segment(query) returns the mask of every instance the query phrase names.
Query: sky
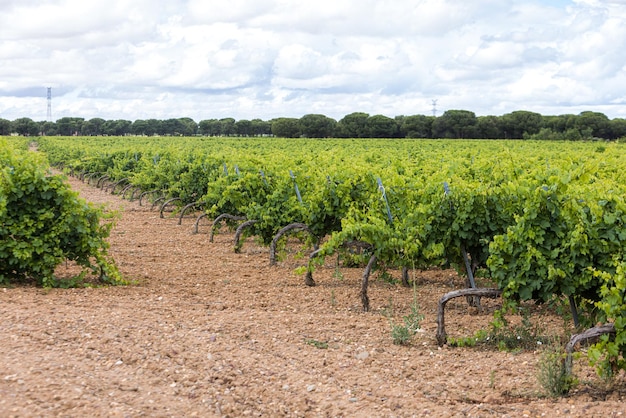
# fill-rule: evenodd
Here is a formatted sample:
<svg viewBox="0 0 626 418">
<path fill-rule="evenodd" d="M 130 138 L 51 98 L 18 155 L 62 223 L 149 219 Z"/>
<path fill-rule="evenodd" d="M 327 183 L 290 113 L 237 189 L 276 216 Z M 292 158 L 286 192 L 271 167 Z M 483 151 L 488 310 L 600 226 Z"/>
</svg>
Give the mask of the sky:
<svg viewBox="0 0 626 418">
<path fill-rule="evenodd" d="M 12 120 L 26 116 L 36 121 L 47 120 L 47 88 L 52 87 L 52 120 L 69 117 L 137 120 L 191 117 L 196 121 L 225 118 L 269 120 L 278 117 L 301 117 L 312 112 L 339 119 L 351 112 L 364 112 L 374 115 L 441 115 L 445 110 L 460 109 L 474 111 L 477 116 L 500 115 L 522 109 L 547 115 L 576 114 L 586 110 L 605 113 L 609 118 L 626 118 L 626 0 L 319 0 L 315 1 L 265 0 L 0 0 L 0 118 Z"/>
</svg>

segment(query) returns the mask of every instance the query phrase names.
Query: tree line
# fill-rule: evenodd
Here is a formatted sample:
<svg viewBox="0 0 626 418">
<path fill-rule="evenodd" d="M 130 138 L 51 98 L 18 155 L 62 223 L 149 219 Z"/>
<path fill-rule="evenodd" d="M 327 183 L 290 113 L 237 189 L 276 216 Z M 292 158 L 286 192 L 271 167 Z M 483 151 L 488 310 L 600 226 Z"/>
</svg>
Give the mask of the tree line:
<svg viewBox="0 0 626 418">
<path fill-rule="evenodd" d="M 136 135 L 149 136 L 260 136 L 323 138 L 327 137 L 346 138 L 441 138 L 583 140 L 598 138 L 612 141 L 626 136 L 626 119 L 620 118 L 610 119 L 601 112 L 586 111 L 576 115 L 570 114 L 546 116 L 534 112 L 519 110 L 499 116 L 476 116 L 474 112 L 466 110 L 448 110 L 440 116 L 419 115 L 390 117 L 359 112 L 348 114 L 338 121 L 321 114 L 308 114 L 298 118 L 282 117 L 265 121 L 260 119 L 238 120 L 231 118 L 209 119 L 196 122 L 190 118 L 134 120 L 105 120 L 101 118 L 86 119 L 74 117 L 64 117 L 54 122 L 46 121 L 36 122 L 29 118 L 22 118 L 11 121 L 0 118 L 0 135 L 18 134 L 26 136 L 55 135 L 70 136 L 74 135 L 89 136 L 107 135 L 112 136 Z"/>
</svg>

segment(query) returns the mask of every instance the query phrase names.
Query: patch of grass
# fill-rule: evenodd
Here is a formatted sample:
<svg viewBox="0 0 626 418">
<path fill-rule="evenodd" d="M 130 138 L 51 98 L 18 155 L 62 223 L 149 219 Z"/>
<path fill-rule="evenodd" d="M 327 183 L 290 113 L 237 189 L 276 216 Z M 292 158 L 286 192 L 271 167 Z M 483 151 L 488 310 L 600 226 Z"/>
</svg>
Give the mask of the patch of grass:
<svg viewBox="0 0 626 418">
<path fill-rule="evenodd" d="M 542 335 L 542 330 L 537 324 L 533 324 L 530 318 L 530 314 L 528 309 L 520 308 L 521 323 L 516 325 L 511 325 L 505 317 L 503 312 L 499 310 L 494 312 L 494 319 L 491 323 L 491 330 L 489 334 L 488 339 L 502 351 L 510 351 L 522 349 L 528 349 L 532 350 L 536 349 L 537 345 L 544 345 L 548 339 Z"/>
<path fill-rule="evenodd" d="M 485 330 L 478 330 L 475 334 L 469 337 L 460 337 L 456 338 L 448 337 L 447 342 L 448 346 L 453 347 L 475 347 L 479 343 L 483 343 L 489 340 L 489 333 Z"/>
<path fill-rule="evenodd" d="M 495 346 L 501 351 L 534 350 L 539 346 L 543 345 L 547 342 L 548 338 L 542 335 L 542 329 L 537 325 L 532 323 L 528 309 L 520 309 L 521 323 L 516 325 L 511 325 L 501 310 L 494 311 L 494 319 L 490 324 L 490 329 L 486 330 L 482 329 L 477 331 L 471 336 L 468 337 L 448 338 L 448 345 L 452 347 L 473 347 L 480 344 Z"/>
</svg>

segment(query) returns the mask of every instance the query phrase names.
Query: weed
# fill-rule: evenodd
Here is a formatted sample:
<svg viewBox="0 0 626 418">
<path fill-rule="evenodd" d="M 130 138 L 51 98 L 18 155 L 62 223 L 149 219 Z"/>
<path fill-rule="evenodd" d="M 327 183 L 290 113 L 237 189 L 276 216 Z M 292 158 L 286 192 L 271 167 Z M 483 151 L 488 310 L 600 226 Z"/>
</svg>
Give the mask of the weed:
<svg viewBox="0 0 626 418">
<path fill-rule="evenodd" d="M 412 302 L 411 307 L 411 312 L 408 316 L 403 317 L 405 325 L 413 335 L 420 329 L 420 324 L 423 319 L 423 315 L 419 313 L 419 306 L 414 298 L 413 304 Z"/>
<path fill-rule="evenodd" d="M 311 345 L 319 349 L 328 349 L 328 342 L 324 341 L 320 341 L 315 339 L 309 339 L 305 341 L 307 343 L 305 344 Z"/>
<path fill-rule="evenodd" d="M 391 332 L 393 343 L 397 345 L 408 345 L 413 337 L 420 328 L 420 324 L 424 317 L 419 312 L 419 306 L 417 302 L 416 288 L 414 284 L 413 291 L 413 301 L 411 305 L 411 312 L 407 315 L 403 317 L 403 325 L 399 325 L 391 323 L 392 328 Z"/>
<path fill-rule="evenodd" d="M 541 335 L 541 329 L 536 325 L 532 324 L 529 313 L 527 309 L 520 309 L 521 323 L 517 325 L 511 325 L 501 310 L 494 311 L 494 320 L 490 324 L 490 330 L 478 330 L 473 335 L 468 337 L 448 338 L 448 345 L 452 347 L 473 347 L 479 344 L 491 345 L 496 347 L 501 351 L 513 351 L 523 349 L 535 350 L 538 345 L 544 345 L 547 339 Z"/>
<path fill-rule="evenodd" d="M 408 345 L 414 334 L 410 332 L 409 328 L 405 326 L 401 325 L 396 325 L 392 324 L 391 334 L 394 344 L 399 345 Z"/>
<path fill-rule="evenodd" d="M 542 331 L 537 325 L 533 325 L 530 316 L 529 309 L 520 308 L 521 320 L 521 324 L 511 326 L 501 310 L 494 311 L 494 319 L 491 323 L 491 331 L 488 339 L 497 346 L 500 351 L 507 351 L 521 349 L 535 349 L 537 345 L 545 343 L 545 337 L 540 336 Z"/>
<path fill-rule="evenodd" d="M 567 369 L 565 359 L 565 355 L 559 347 L 552 346 L 543 352 L 538 364 L 538 381 L 547 394 L 552 397 L 557 397 L 565 395 L 571 391 L 578 383 L 577 379 Z"/>
<path fill-rule="evenodd" d="M 339 266 L 338 262 L 335 266 L 335 269 L 333 275 L 334 278 L 341 281 L 344 280 L 344 276 L 339 267 Z"/>
<path fill-rule="evenodd" d="M 473 336 L 467 337 L 463 337 L 453 338 L 449 337 L 447 342 L 448 346 L 455 347 L 475 347 L 478 343 L 485 342 L 489 341 L 489 333 L 485 330 L 478 330 Z"/>
<path fill-rule="evenodd" d="M 378 274 L 378 278 L 384 282 L 388 284 L 396 285 L 400 282 L 395 278 L 393 276 L 387 269 L 383 267 L 379 272 Z"/>
</svg>

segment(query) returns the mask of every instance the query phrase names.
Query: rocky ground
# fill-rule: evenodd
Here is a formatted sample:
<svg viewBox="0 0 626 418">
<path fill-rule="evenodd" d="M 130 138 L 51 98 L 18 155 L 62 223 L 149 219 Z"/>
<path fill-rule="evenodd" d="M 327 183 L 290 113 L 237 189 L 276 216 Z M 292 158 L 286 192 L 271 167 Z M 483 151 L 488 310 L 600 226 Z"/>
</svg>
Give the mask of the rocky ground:
<svg viewBox="0 0 626 418">
<path fill-rule="evenodd" d="M 399 272 L 391 272 L 392 278 L 375 272 L 370 287 L 371 311 L 362 313 L 358 290 L 363 270 L 328 266 L 315 272 L 316 287 L 306 287 L 294 270 L 304 262 L 290 255 L 276 266 L 269 266 L 269 251 L 248 238 L 240 254 L 233 253 L 233 232 L 221 231 L 210 244 L 208 221 L 201 224 L 199 234 L 192 234 L 193 218 L 186 218 L 180 226 L 174 217 L 160 218 L 158 211 L 125 200 L 71 178 L 71 185 L 88 200 L 118 211 L 120 216 L 110 238 L 111 252 L 125 277 L 137 283 L 131 286 L 62 290 L 21 286 L 0 288 L 0 417 L 52 416 L 197 417 L 223 416 L 398 417 L 423 416 L 623 416 L 626 386 L 623 374 L 609 385 L 597 378 L 584 357 L 576 360 L 574 372 L 581 383 L 569 396 L 555 399 L 546 396 L 537 379 L 542 344 L 531 350 L 504 352 L 491 348 L 439 348 L 435 340 L 437 301 L 445 292 L 463 287 L 464 280 L 451 271 L 410 272 L 417 284 L 415 294 L 394 281 Z M 449 302 L 446 321 L 449 336 L 469 336 L 479 329 L 488 329 L 499 301 L 484 300 L 482 309 L 470 308 L 463 298 Z M 424 318 L 418 333 L 407 346 L 393 344 L 390 328 L 408 314 L 415 299 Z M 543 308 L 533 311 L 532 320 L 550 335 L 564 334 L 563 320 Z M 59 276 L 70 274 L 71 266 L 61 266 Z"/>
</svg>

